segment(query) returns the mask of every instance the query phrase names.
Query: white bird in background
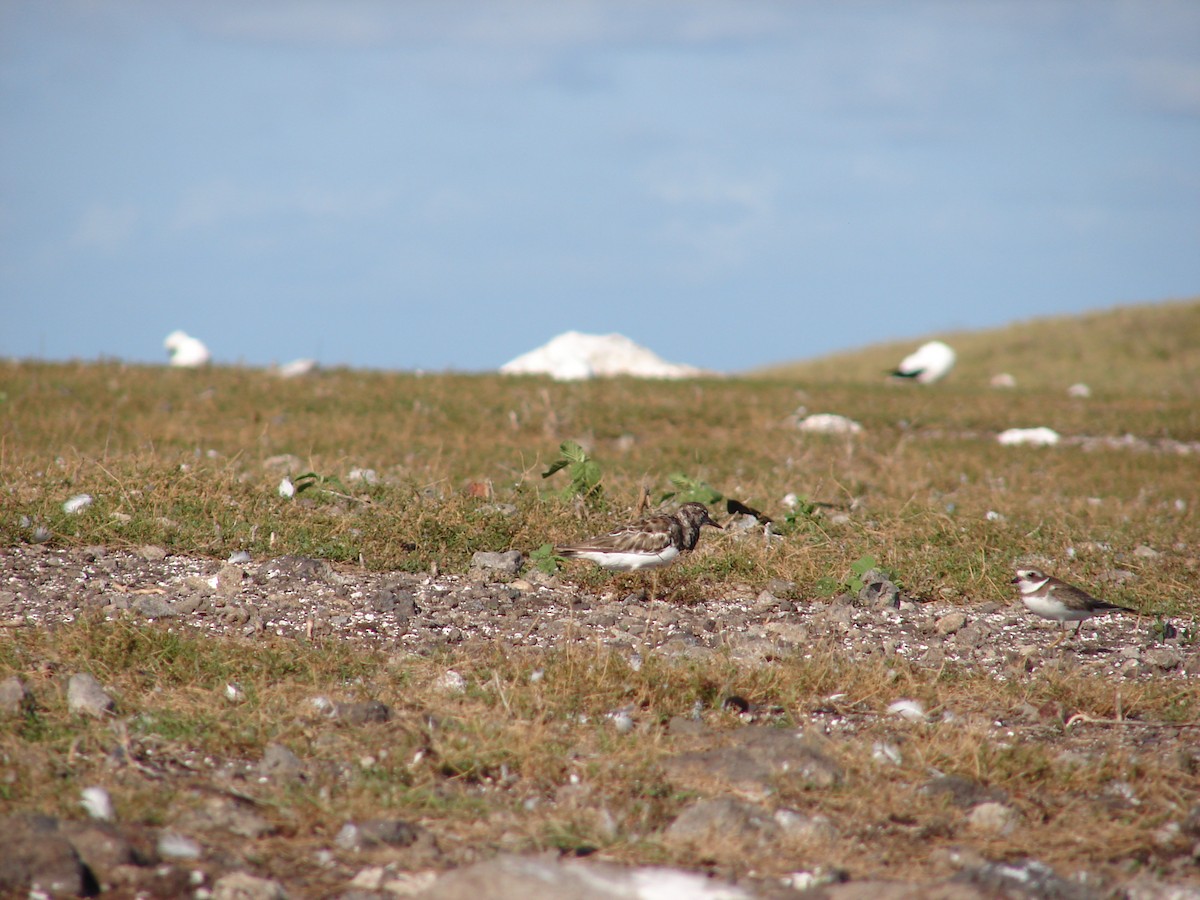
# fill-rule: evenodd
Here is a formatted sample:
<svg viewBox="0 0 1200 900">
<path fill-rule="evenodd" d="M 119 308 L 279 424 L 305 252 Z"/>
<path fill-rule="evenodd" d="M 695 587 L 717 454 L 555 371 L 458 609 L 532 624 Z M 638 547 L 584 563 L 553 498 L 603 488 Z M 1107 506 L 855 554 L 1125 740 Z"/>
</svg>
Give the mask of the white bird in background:
<svg viewBox="0 0 1200 900">
<path fill-rule="evenodd" d="M 170 365 L 176 367 L 184 367 L 195 368 L 207 365 L 211 360 L 211 354 L 207 347 L 198 339 L 190 336 L 181 330 L 175 330 L 164 339 L 164 346 L 170 353 Z"/>
<path fill-rule="evenodd" d="M 944 377 L 954 366 L 956 359 L 956 354 L 950 346 L 940 341 L 932 341 L 921 346 L 915 352 L 904 358 L 893 373 L 894 377 L 913 379 L 922 384 L 932 383 Z"/>
</svg>

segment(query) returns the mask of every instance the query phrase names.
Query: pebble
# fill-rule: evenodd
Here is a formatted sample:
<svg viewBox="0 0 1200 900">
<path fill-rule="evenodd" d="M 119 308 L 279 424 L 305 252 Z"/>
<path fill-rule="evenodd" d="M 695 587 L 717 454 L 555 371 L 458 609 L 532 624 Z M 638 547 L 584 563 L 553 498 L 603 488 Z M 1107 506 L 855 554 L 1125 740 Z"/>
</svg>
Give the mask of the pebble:
<svg viewBox="0 0 1200 900">
<path fill-rule="evenodd" d="M 23 714 L 32 703 L 32 697 L 22 680 L 18 676 L 14 675 L 0 681 L 0 716 L 9 717 Z"/>
<path fill-rule="evenodd" d="M 113 709 L 115 703 L 95 678 L 87 673 L 78 673 L 71 676 L 68 683 L 68 708 L 72 713 L 102 717 Z"/>
</svg>

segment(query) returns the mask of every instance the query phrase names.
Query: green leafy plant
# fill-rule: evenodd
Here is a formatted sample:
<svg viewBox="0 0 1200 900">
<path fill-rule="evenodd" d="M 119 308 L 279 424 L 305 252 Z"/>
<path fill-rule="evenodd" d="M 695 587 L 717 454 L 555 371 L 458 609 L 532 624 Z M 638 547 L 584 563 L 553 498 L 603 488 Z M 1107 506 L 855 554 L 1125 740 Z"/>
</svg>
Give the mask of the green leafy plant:
<svg viewBox="0 0 1200 900">
<path fill-rule="evenodd" d="M 795 503 L 783 518 L 781 531 L 788 532 L 802 530 L 814 530 L 817 526 L 816 517 L 819 505 L 809 500 L 806 496 L 797 496 Z"/>
<path fill-rule="evenodd" d="M 897 574 L 890 569 L 879 567 L 875 558 L 869 554 L 862 556 L 852 564 L 846 576 L 840 580 L 827 576 L 818 579 L 814 587 L 818 593 L 824 596 L 832 596 L 843 592 L 856 595 L 867 585 L 863 577 L 873 570 L 877 573 L 893 583 L 897 583 Z"/>
<path fill-rule="evenodd" d="M 602 475 L 599 464 L 587 454 L 579 444 L 570 440 L 562 441 L 559 449 L 561 456 L 542 474 L 542 478 L 549 478 L 562 469 L 566 469 L 570 482 L 559 494 L 566 500 L 577 496 L 587 501 L 597 501 L 603 498 Z"/>
<path fill-rule="evenodd" d="M 663 495 L 659 502 L 663 502 L 674 499 L 681 503 L 692 502 L 699 502 L 710 505 L 723 499 L 723 495 L 701 479 L 692 478 L 683 473 L 676 472 L 670 475 L 668 479 L 675 489 Z"/>
<path fill-rule="evenodd" d="M 552 544 L 546 543 L 529 553 L 529 561 L 537 569 L 548 575 L 554 575 L 559 570 L 559 562 L 562 558 L 557 555 Z"/>
</svg>

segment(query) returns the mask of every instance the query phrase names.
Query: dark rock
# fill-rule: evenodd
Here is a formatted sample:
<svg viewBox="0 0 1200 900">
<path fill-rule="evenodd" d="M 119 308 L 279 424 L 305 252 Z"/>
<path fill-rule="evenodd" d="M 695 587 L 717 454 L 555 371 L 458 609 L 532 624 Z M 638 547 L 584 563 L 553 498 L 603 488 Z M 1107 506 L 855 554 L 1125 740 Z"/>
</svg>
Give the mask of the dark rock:
<svg viewBox="0 0 1200 900">
<path fill-rule="evenodd" d="M 387 705 L 377 700 L 370 700 L 361 702 L 341 703 L 336 704 L 333 717 L 351 726 L 359 726 L 374 723 L 381 723 L 389 721 L 391 717 L 391 710 Z"/>
<path fill-rule="evenodd" d="M 94 875 L 86 866 L 68 839 L 58 832 L 58 821 L 47 816 L 25 815 L 0 819 L 0 834 L 4 835 L 3 851 L 0 855 L 0 892 L 13 895 L 31 893 L 35 888 L 46 894 L 79 896 L 96 894 L 99 888 Z"/>
<path fill-rule="evenodd" d="M 1086 900 L 1094 895 L 1093 890 L 1061 878 L 1048 866 L 1036 860 L 1028 859 L 1014 862 L 989 862 L 979 866 L 962 870 L 950 880 L 955 883 L 972 885 L 1005 897 L 1035 898 L 1047 900 Z"/>
</svg>

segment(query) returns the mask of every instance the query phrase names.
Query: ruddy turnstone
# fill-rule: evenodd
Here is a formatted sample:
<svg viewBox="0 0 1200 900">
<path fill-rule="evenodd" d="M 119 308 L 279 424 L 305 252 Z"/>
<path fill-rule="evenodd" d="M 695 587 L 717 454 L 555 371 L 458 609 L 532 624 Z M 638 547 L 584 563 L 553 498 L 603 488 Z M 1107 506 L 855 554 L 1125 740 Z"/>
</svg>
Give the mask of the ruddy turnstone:
<svg viewBox="0 0 1200 900">
<path fill-rule="evenodd" d="M 710 516 L 707 508 L 700 502 L 684 503 L 674 514 L 662 514 L 651 516 L 581 543 L 557 547 L 555 552 L 562 557 L 585 559 L 609 570 L 630 572 L 642 569 L 655 569 L 669 564 L 681 554 L 692 551 L 698 542 L 701 528 L 705 525 L 721 528 Z M 655 571 L 651 594 L 655 594 L 657 575 Z"/>
<path fill-rule="evenodd" d="M 1062 629 L 1068 621 L 1078 622 L 1075 633 L 1079 633 L 1083 621 L 1097 615 L 1113 611 L 1138 612 L 1133 609 L 1113 604 L 1097 599 L 1081 589 L 1035 569 L 1017 569 L 1012 583 L 1017 585 L 1026 608 L 1039 616 L 1057 621 Z M 1065 630 L 1053 646 L 1057 646 L 1069 633 Z"/>
</svg>

